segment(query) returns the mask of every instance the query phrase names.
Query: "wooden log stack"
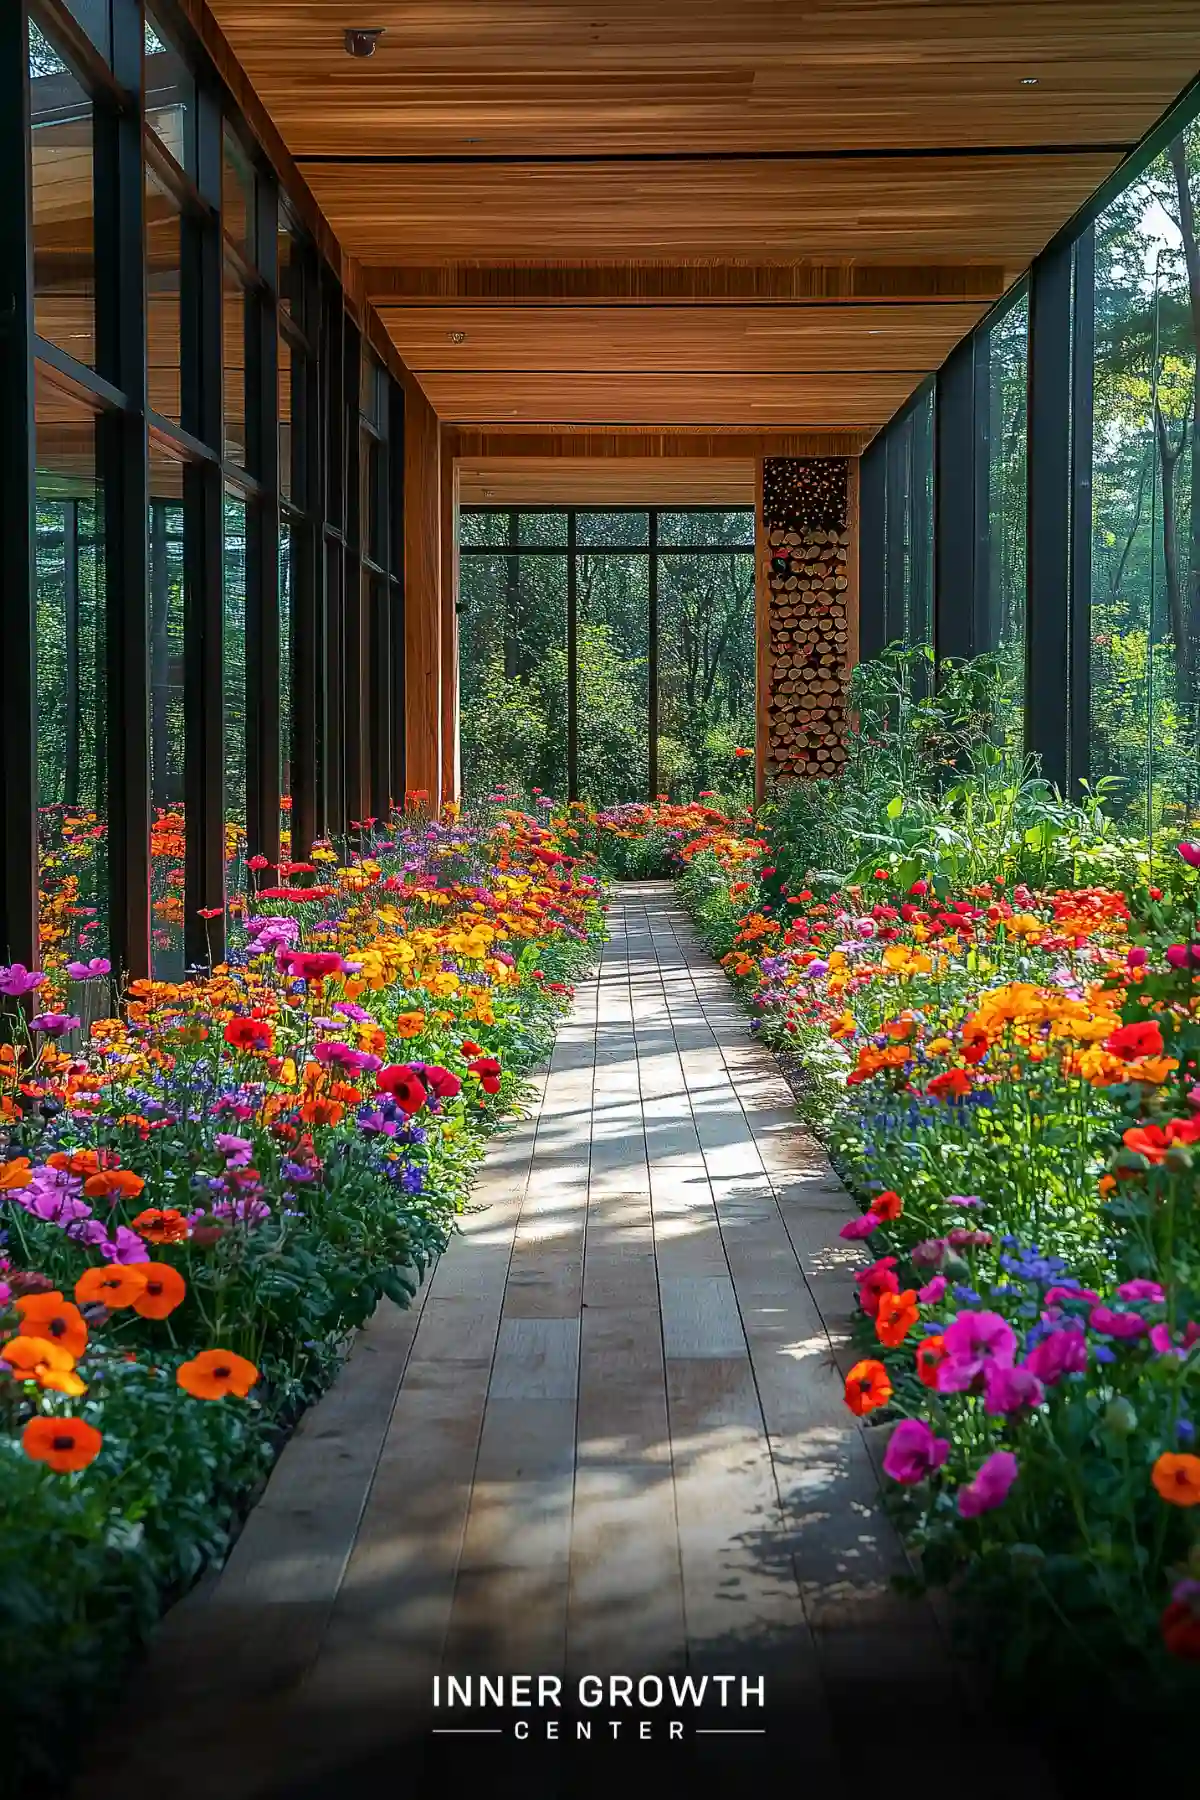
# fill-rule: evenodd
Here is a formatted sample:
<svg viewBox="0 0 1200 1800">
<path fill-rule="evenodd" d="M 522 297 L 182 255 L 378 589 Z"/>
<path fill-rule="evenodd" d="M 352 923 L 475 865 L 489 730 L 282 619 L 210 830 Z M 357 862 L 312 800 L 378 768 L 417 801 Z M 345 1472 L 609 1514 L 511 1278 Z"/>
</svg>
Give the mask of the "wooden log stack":
<svg viewBox="0 0 1200 1800">
<path fill-rule="evenodd" d="M 849 573 L 848 468 L 845 459 L 767 459 L 763 466 L 762 526 L 765 543 L 767 600 L 766 703 L 766 772 L 768 781 L 836 775 L 846 760 L 847 692 L 849 665 Z"/>
</svg>

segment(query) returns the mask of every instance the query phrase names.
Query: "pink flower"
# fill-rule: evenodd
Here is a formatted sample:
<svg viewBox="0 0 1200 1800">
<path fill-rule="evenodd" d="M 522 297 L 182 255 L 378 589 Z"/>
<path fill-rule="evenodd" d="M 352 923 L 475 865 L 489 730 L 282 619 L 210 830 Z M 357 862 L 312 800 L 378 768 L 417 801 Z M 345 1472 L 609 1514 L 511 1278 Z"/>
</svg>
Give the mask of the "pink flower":
<svg viewBox="0 0 1200 1800">
<path fill-rule="evenodd" d="M 1191 963 L 1200 963 L 1200 944 L 1195 944 L 1188 946 L 1181 944 L 1176 944 L 1169 947 L 1165 953 L 1166 960 L 1173 967 L 1177 969 L 1183 969 Z"/>
<path fill-rule="evenodd" d="M 1077 1327 L 1068 1327 L 1054 1332 L 1039 1342 L 1025 1359 L 1024 1367 L 1033 1372 L 1045 1385 L 1056 1385 L 1066 1374 L 1085 1371 L 1087 1366 L 1087 1347 L 1083 1330 Z"/>
<path fill-rule="evenodd" d="M 1094 1305 L 1099 1302 L 1099 1295 L 1091 1289 L 1058 1285 L 1048 1289 L 1044 1297 L 1045 1307 L 1050 1308 L 1060 1306 L 1062 1302 L 1073 1300 L 1090 1302 Z"/>
<path fill-rule="evenodd" d="M 75 981 L 79 982 L 99 979 L 111 973 L 111 964 L 108 959 L 101 957 L 94 957 L 86 963 L 79 961 L 71 961 L 66 964 L 66 973 Z"/>
<path fill-rule="evenodd" d="M 1127 965 L 1131 968 L 1137 968 L 1144 967 L 1148 961 L 1148 951 L 1143 946 L 1135 946 L 1130 948 L 1127 957 Z"/>
<path fill-rule="evenodd" d="M 1124 1340 L 1138 1337 L 1145 1334 L 1148 1328 L 1145 1320 L 1135 1313 L 1123 1313 L 1103 1305 L 1099 1305 L 1093 1308 L 1089 1316 L 1089 1327 L 1098 1333 Z"/>
<path fill-rule="evenodd" d="M 1177 844 L 1177 849 L 1183 860 L 1193 867 L 1200 867 L 1200 844 L 1187 842 Z"/>
<path fill-rule="evenodd" d="M 121 1225 L 116 1230 L 112 1237 L 99 1245 L 100 1249 L 110 1262 L 125 1264 L 132 1264 L 149 1261 L 150 1257 L 143 1240 L 128 1227 Z"/>
<path fill-rule="evenodd" d="M 904 1485 L 914 1485 L 924 1480 L 947 1460 L 950 1448 L 949 1440 L 936 1437 L 928 1424 L 923 1420 L 907 1419 L 897 1425 L 891 1436 L 883 1460 L 883 1467 L 888 1476 Z"/>
<path fill-rule="evenodd" d="M 23 995 L 42 985 L 46 978 L 43 973 L 30 970 L 20 962 L 9 966 L 0 967 L 0 993 L 15 997 Z"/>
<path fill-rule="evenodd" d="M 963 1518 L 974 1518 L 987 1511 L 996 1509 L 1004 1503 L 1019 1471 L 1017 1459 L 1012 1452 L 1000 1450 L 988 1457 L 972 1481 L 958 1492 L 958 1511 Z"/>
<path fill-rule="evenodd" d="M 215 1148 L 226 1158 L 227 1168 L 240 1168 L 249 1166 L 252 1160 L 253 1146 L 251 1141 L 232 1134 L 220 1133 L 214 1137 Z"/>
<path fill-rule="evenodd" d="M 1119 1297 L 1132 1302 L 1142 1301 L 1161 1303 L 1165 1301 L 1165 1291 L 1159 1283 L 1146 1279 L 1134 1279 L 1121 1284 L 1116 1290 Z"/>
<path fill-rule="evenodd" d="M 965 1311 L 959 1313 L 943 1334 L 946 1355 L 938 1370 L 938 1389 L 944 1392 L 958 1392 L 967 1390 L 976 1378 L 992 1365 L 1011 1367 L 1015 1358 L 1016 1336 L 1002 1315 L 986 1311 Z"/>
<path fill-rule="evenodd" d="M 850 1220 L 840 1229 L 839 1236 L 844 1240 L 853 1240 L 864 1239 L 872 1234 L 881 1222 L 874 1214 L 868 1212 Z"/>
<path fill-rule="evenodd" d="M 909 1255 L 915 1267 L 937 1269 L 944 1260 L 947 1246 L 944 1238 L 930 1238 L 916 1244 Z"/>
<path fill-rule="evenodd" d="M 987 1247 L 992 1243 L 992 1234 L 986 1231 L 955 1226 L 947 1235 L 946 1241 L 952 1249 Z"/>
<path fill-rule="evenodd" d="M 1044 1397 L 1043 1384 L 1034 1372 L 1025 1366 L 1003 1367 L 994 1365 L 985 1370 L 985 1408 L 989 1413 L 1006 1414 L 1018 1411 L 1023 1407 L 1040 1405 Z"/>
<path fill-rule="evenodd" d="M 934 1276 L 930 1281 L 918 1290 L 918 1298 L 922 1304 L 932 1304 L 940 1301 L 946 1291 L 947 1285 L 946 1278 L 940 1274 Z"/>
</svg>

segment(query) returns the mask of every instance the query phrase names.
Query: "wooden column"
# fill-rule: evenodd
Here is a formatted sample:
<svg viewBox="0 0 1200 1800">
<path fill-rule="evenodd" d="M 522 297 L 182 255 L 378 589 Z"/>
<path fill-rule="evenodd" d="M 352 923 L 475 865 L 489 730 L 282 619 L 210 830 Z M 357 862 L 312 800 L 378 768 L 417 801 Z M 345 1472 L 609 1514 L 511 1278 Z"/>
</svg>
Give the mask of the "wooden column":
<svg viewBox="0 0 1200 1800">
<path fill-rule="evenodd" d="M 450 429 L 442 427 L 440 491 L 441 624 L 441 800 L 443 804 L 460 799 L 458 631 L 457 612 L 459 587 L 458 574 L 458 514 L 459 486 L 456 459 L 456 434 Z"/>
<path fill-rule="evenodd" d="M 857 642 L 856 574 L 852 548 L 852 515 L 857 513 L 857 474 L 848 458 L 768 458 L 761 463 L 756 532 L 759 572 L 757 590 L 759 697 L 757 772 L 761 796 L 775 779 L 821 777 L 837 773 L 845 761 L 846 685 Z"/>
<path fill-rule="evenodd" d="M 441 796 L 442 681 L 441 546 L 441 466 L 439 421 L 417 383 L 409 377 L 405 382 L 404 505 L 404 623 L 406 788 L 409 794 L 424 792 L 431 810 L 437 810 Z"/>
</svg>

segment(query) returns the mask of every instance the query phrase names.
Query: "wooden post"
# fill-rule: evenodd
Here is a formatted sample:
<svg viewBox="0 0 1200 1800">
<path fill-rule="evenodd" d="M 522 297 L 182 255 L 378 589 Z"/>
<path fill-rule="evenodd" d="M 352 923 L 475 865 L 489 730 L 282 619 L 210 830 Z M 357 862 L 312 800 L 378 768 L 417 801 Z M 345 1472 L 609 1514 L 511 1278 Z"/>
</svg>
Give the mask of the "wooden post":
<svg viewBox="0 0 1200 1800">
<path fill-rule="evenodd" d="M 457 610 L 459 590 L 458 571 L 458 504 L 459 492 L 455 432 L 443 426 L 441 447 L 440 499 L 441 628 L 441 803 L 455 802 L 460 798 L 458 637 Z"/>
<path fill-rule="evenodd" d="M 431 812 L 437 810 L 441 795 L 442 677 L 440 435 L 437 417 L 418 384 L 409 377 L 405 383 L 404 505 L 404 621 L 406 788 L 409 794 L 424 794 Z"/>
<path fill-rule="evenodd" d="M 764 460 L 761 456 L 755 459 L 755 618 L 756 672 L 755 803 L 762 803 L 766 793 L 766 771 L 770 748 L 770 621 L 769 546 L 763 506 Z"/>
</svg>

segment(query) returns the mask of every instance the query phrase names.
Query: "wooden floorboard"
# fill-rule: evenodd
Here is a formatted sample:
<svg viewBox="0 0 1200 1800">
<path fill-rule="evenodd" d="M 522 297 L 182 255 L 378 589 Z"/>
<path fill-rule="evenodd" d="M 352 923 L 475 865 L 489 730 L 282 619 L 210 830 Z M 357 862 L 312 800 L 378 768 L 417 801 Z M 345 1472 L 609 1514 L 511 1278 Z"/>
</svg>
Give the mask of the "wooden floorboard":
<svg viewBox="0 0 1200 1800">
<path fill-rule="evenodd" d="M 946 1720 L 973 1718 L 933 1609 L 895 1596 L 890 1582 L 907 1561 L 881 1506 L 871 1441 L 840 1400 L 857 1255 L 836 1236 L 850 1206 L 822 1150 L 799 1126 L 788 1087 L 664 882 L 622 884 L 613 892 L 609 940 L 593 979 L 581 982 L 531 1111 L 492 1143 L 458 1235 L 409 1313 L 383 1309 L 363 1334 L 345 1371 L 290 1445 L 223 1574 L 168 1619 L 154 1652 L 154 1709 L 113 1728 L 93 1759 L 86 1800 L 139 1791 L 170 1776 L 174 1800 L 323 1800 L 396 1765 L 409 1769 L 411 1792 L 441 1792 L 455 1766 L 430 1762 L 427 1704 L 435 1675 L 531 1671 L 568 1677 L 616 1671 L 767 1674 L 772 1736 L 803 1749 L 803 1789 L 832 1799 L 862 1791 L 861 1705 L 898 1682 L 915 1718 L 946 1739 Z M 703 1751 L 737 1778 L 736 1742 L 706 1738 Z M 540 1780 L 539 1793 L 584 1791 L 562 1771 Z M 1025 1791 L 1040 1792 L 1035 1773 L 1021 1763 Z"/>
</svg>

